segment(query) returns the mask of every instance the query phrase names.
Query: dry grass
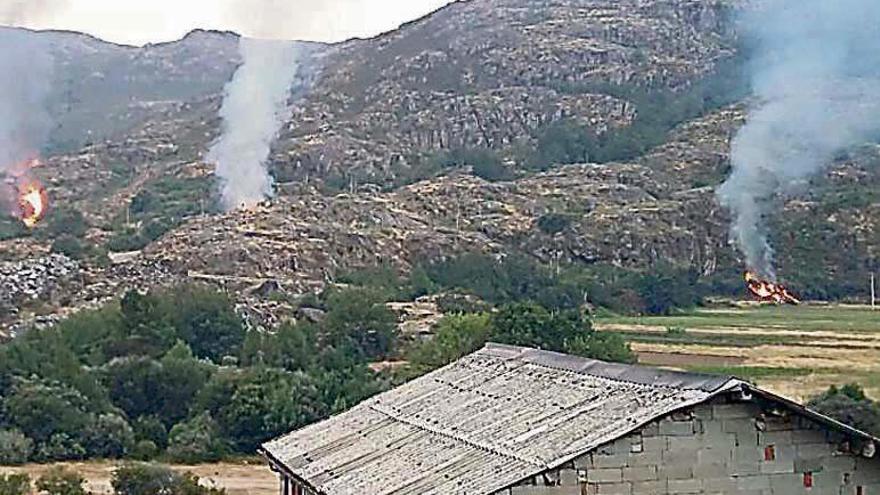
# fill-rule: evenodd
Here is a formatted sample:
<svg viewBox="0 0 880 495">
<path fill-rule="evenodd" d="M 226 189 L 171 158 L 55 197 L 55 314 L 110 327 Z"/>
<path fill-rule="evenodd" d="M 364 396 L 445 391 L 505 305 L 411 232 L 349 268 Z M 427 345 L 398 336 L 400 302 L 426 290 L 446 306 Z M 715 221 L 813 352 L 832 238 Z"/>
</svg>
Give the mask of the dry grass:
<svg viewBox="0 0 880 495">
<path fill-rule="evenodd" d="M 682 315 L 669 317 L 629 318 L 614 317 L 598 319 L 595 327 L 602 331 L 618 332 L 632 341 L 632 346 L 644 363 L 681 369 L 699 370 L 714 367 L 729 373 L 750 378 L 769 390 L 797 400 L 803 400 L 826 389 L 829 385 L 856 382 L 864 386 L 870 395 L 880 399 L 880 312 L 857 306 L 803 306 L 799 307 L 768 307 L 705 309 Z M 668 332 L 669 328 L 684 329 L 674 332 Z"/>
<path fill-rule="evenodd" d="M 265 463 L 255 461 L 247 464 L 220 463 L 189 466 L 170 466 L 174 469 L 183 472 L 188 471 L 198 476 L 203 484 L 225 488 L 229 495 L 276 495 L 278 491 L 278 480 Z M 59 463 L 55 465 L 63 466 L 79 473 L 87 480 L 87 489 L 95 495 L 109 495 L 113 493 L 110 483 L 112 472 L 116 465 L 115 463 L 102 461 L 79 463 Z M 33 481 L 54 465 L 31 464 L 19 467 L 8 467 L 0 466 L 0 474 L 27 473 Z"/>
</svg>

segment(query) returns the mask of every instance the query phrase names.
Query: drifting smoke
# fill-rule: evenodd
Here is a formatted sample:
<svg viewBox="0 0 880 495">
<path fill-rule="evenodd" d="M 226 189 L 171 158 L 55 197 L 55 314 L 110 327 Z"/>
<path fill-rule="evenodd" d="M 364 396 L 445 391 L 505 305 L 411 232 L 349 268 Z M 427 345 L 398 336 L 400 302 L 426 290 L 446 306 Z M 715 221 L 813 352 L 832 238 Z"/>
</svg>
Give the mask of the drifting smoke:
<svg viewBox="0 0 880 495">
<path fill-rule="evenodd" d="M 776 202 L 803 187 L 809 178 L 830 164 L 838 152 L 876 138 L 880 127 L 880 37 L 876 35 L 880 20 L 880 3 L 875 0 L 775 0 L 764 10 L 750 14 L 745 22 L 759 58 L 754 61 L 753 84 L 759 106 L 750 113 L 748 120 L 733 141 L 731 154 L 733 173 L 718 191 L 719 200 L 734 214 L 731 235 L 742 251 L 750 268 L 767 278 L 774 279 L 773 252 L 769 243 L 765 215 Z"/>
<path fill-rule="evenodd" d="M 244 61 L 226 87 L 224 99 L 220 113 L 223 120 L 221 136 L 208 153 L 208 159 L 217 163 L 217 175 L 222 179 L 221 192 L 223 208 L 230 210 L 245 205 L 251 205 L 272 196 L 272 179 L 267 168 L 267 162 L 273 142 L 283 124 L 290 117 L 290 109 L 287 104 L 291 89 L 298 70 L 300 49 L 296 44 L 289 42 L 250 39 L 242 37 L 238 46 Z"/>
<path fill-rule="evenodd" d="M 46 42 L 25 31 L 0 28 L 0 103 L 0 178 L 17 172 L 22 163 L 37 156 L 48 138 L 52 122 L 46 107 L 46 101 L 50 91 L 53 63 L 50 47 Z M 0 185 L 0 202 L 7 208 L 17 199 L 6 183 Z"/>
</svg>

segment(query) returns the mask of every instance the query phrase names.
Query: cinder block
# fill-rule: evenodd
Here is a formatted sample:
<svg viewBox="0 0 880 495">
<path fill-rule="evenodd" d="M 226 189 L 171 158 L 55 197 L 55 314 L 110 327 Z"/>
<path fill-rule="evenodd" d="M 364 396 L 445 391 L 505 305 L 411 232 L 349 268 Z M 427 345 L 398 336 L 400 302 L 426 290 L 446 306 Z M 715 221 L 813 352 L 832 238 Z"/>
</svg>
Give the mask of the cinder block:
<svg viewBox="0 0 880 495">
<path fill-rule="evenodd" d="M 792 430 L 784 430 L 782 431 L 768 431 L 758 432 L 758 441 L 759 445 L 790 445 L 793 443 L 792 438 Z"/>
<path fill-rule="evenodd" d="M 519 486 L 511 488 L 511 495 L 581 495 L 581 488 L 578 486 L 573 487 L 553 486 Z"/>
<path fill-rule="evenodd" d="M 716 463 L 725 464 L 732 462 L 733 458 L 732 449 L 718 448 L 706 448 L 698 450 L 697 464 L 712 464 Z"/>
<path fill-rule="evenodd" d="M 756 412 L 753 406 L 740 403 L 736 403 L 732 404 L 716 404 L 712 406 L 713 419 L 725 419 L 748 418 L 753 418 Z"/>
<path fill-rule="evenodd" d="M 739 432 L 735 433 L 735 444 L 738 446 L 759 446 L 758 437 L 758 430 L 748 431 Z"/>
<path fill-rule="evenodd" d="M 645 466 L 643 467 L 633 467 L 623 468 L 623 479 L 631 482 L 644 481 L 658 480 L 658 471 L 657 466 Z"/>
<path fill-rule="evenodd" d="M 695 478 L 705 479 L 710 478 L 720 478 L 729 475 L 729 469 L 728 464 L 722 463 L 699 463 L 693 467 L 693 474 Z"/>
<path fill-rule="evenodd" d="M 852 471 L 856 469 L 856 461 L 854 456 L 844 454 L 844 455 L 830 456 L 823 458 L 823 469 L 841 471 Z M 880 462 L 875 461 L 874 470 L 880 470 Z"/>
<path fill-rule="evenodd" d="M 730 472 L 735 476 L 751 476 L 760 474 L 760 462 L 755 460 L 749 461 L 744 460 L 740 461 L 736 461 L 729 466 Z"/>
<path fill-rule="evenodd" d="M 803 458 L 797 457 L 794 462 L 794 468 L 795 472 L 801 473 L 808 472 L 818 472 L 823 470 L 823 465 L 822 458 Z"/>
<path fill-rule="evenodd" d="M 621 482 L 623 481 L 622 468 L 598 468 L 596 469 L 591 469 L 587 471 L 587 481 L 593 483 L 610 483 Z"/>
<path fill-rule="evenodd" d="M 602 483 L 598 484 L 598 495 L 632 495 L 632 487 L 631 483 L 625 482 L 620 483 Z"/>
<path fill-rule="evenodd" d="M 796 444 L 795 451 L 797 457 L 806 458 L 819 458 L 831 455 L 834 450 L 832 446 L 824 442 L 822 443 L 806 443 Z"/>
<path fill-rule="evenodd" d="M 760 473 L 769 474 L 773 474 L 794 473 L 794 464 L 793 460 L 777 460 L 775 461 L 766 461 L 760 464 L 760 468 L 759 469 Z"/>
<path fill-rule="evenodd" d="M 655 421 L 643 427 L 640 431 L 643 437 L 658 436 L 659 434 L 659 422 Z"/>
<path fill-rule="evenodd" d="M 786 473 L 780 474 L 769 475 L 768 478 L 770 482 L 770 486 L 774 493 L 774 495 L 786 487 L 794 486 L 800 488 L 800 491 L 803 491 L 803 473 Z"/>
<path fill-rule="evenodd" d="M 694 426 L 693 421 L 677 421 L 679 422 L 663 420 L 659 424 L 659 431 L 660 435 L 671 436 L 690 436 L 694 435 Z"/>
<path fill-rule="evenodd" d="M 592 467 L 597 468 L 614 468 L 627 466 L 630 458 L 632 454 L 616 454 L 614 455 L 594 455 L 592 458 Z"/>
<path fill-rule="evenodd" d="M 576 469 L 585 469 L 594 467 L 592 459 L 594 454 L 586 454 L 577 458 L 575 458 L 573 462 Z"/>
<path fill-rule="evenodd" d="M 567 468 L 565 469 L 561 469 L 559 472 L 558 478 L 560 485 L 565 486 L 575 486 L 579 485 L 579 478 L 578 473 L 576 469 Z"/>
<path fill-rule="evenodd" d="M 632 482 L 632 491 L 633 495 L 658 495 L 667 493 L 667 488 L 666 481 L 652 481 Z"/>
<path fill-rule="evenodd" d="M 694 436 L 683 436 L 679 437 L 671 436 L 666 438 L 668 443 L 667 449 L 671 451 L 686 450 L 698 450 L 705 446 L 705 442 L 702 438 Z"/>
<path fill-rule="evenodd" d="M 726 433 L 757 433 L 754 418 L 734 418 L 732 419 L 728 419 L 722 420 L 722 431 Z"/>
<path fill-rule="evenodd" d="M 693 414 L 695 418 L 707 421 L 714 419 L 713 413 L 713 409 L 711 405 L 701 404 L 693 407 Z"/>
<path fill-rule="evenodd" d="M 722 494 L 730 494 L 737 493 L 738 486 L 735 478 L 729 477 L 720 477 L 718 478 L 708 478 L 703 480 L 703 489 L 705 493 L 713 494 L 717 493 Z"/>
<path fill-rule="evenodd" d="M 741 476 L 736 478 L 737 490 L 743 491 L 754 490 L 770 490 L 770 484 L 769 477 L 765 475 L 752 475 L 750 476 Z"/>
<path fill-rule="evenodd" d="M 658 467 L 658 476 L 661 480 L 666 479 L 671 480 L 688 479 L 694 477 L 693 468 L 693 464 L 665 464 Z"/>
<path fill-rule="evenodd" d="M 765 418 L 765 431 L 782 431 L 795 429 L 796 425 L 792 420 L 791 416 L 781 417 L 774 417 L 773 416 Z"/>
<path fill-rule="evenodd" d="M 633 467 L 651 466 L 652 465 L 656 466 L 662 463 L 662 450 L 654 450 L 631 455 L 628 460 L 628 466 Z"/>
<path fill-rule="evenodd" d="M 665 449 L 667 445 L 667 441 L 666 437 L 658 436 L 652 437 L 642 437 L 642 443 L 644 452 L 658 452 Z"/>
<path fill-rule="evenodd" d="M 666 450 L 662 452 L 662 462 L 664 466 L 684 465 L 693 466 L 698 460 L 698 451 L 694 449 L 688 449 L 684 450 Z"/>
<path fill-rule="evenodd" d="M 669 493 L 679 494 L 698 493 L 702 492 L 702 480 L 696 479 L 686 479 L 674 480 L 670 479 L 667 485 L 667 489 Z"/>
<path fill-rule="evenodd" d="M 827 439 L 825 433 L 821 431 L 812 429 L 796 429 L 791 431 L 792 438 L 792 442 L 797 444 L 812 443 L 827 443 Z"/>
</svg>

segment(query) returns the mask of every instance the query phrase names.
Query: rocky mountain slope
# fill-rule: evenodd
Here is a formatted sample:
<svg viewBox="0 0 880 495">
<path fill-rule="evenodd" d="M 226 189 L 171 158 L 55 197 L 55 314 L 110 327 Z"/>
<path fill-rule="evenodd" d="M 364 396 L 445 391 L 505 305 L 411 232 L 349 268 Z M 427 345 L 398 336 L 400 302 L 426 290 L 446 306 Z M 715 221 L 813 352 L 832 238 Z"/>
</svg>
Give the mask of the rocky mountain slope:
<svg viewBox="0 0 880 495">
<path fill-rule="evenodd" d="M 82 94 L 116 88 L 103 111 L 122 122 L 102 129 L 90 115 L 102 107 L 93 101 L 72 106 L 65 118 L 93 122 L 82 127 L 105 137 L 75 151 L 52 154 L 37 172 L 49 186 L 56 215 L 72 210 L 83 212 L 88 227 L 81 242 L 111 256 L 85 256 L 77 262 L 47 255 L 57 233 L 50 218 L 29 237 L 0 241 L 6 264 L 0 265 L 0 287 L 28 287 L 0 295 L 0 322 L 8 332 L 114 298 L 125 289 L 190 280 L 208 281 L 233 290 L 245 311 L 269 325 L 285 314 L 286 297 L 319 289 L 345 271 L 386 262 L 405 270 L 417 263 L 471 250 L 497 253 L 524 252 L 545 263 L 620 266 L 642 270 L 661 260 L 692 267 L 705 276 L 742 269 L 736 252 L 727 244 L 727 214 L 717 206 L 712 188 L 727 174 L 729 141 L 745 117 L 743 104 L 725 106 L 684 122 L 644 155 L 617 162 L 563 165 L 536 172 L 524 168 L 522 149 L 536 146 L 545 128 L 568 121 L 601 137 L 635 124 L 646 107 L 636 93 L 685 95 L 734 54 L 737 42 L 730 18 L 733 2 L 684 0 L 475 0 L 459 2 L 383 36 L 317 48 L 309 65 L 312 88 L 296 100 L 294 114 L 274 149 L 272 164 L 280 192 L 273 201 L 253 210 L 219 214 L 212 209 L 212 169 L 201 160 L 217 130 L 221 88 L 237 63 L 233 35 L 198 32 L 177 43 L 140 49 L 117 47 L 69 34 L 50 34 L 68 40 L 59 45 L 79 69 L 102 67 L 105 77 L 75 78 Z M 807 194 L 785 201 L 777 224 L 781 272 L 788 277 L 849 277 L 878 262 L 878 232 L 880 148 L 866 147 L 847 156 Z M 398 181 L 440 151 L 475 147 L 498 155 L 511 176 L 493 183 L 470 174 L 468 166 L 429 174 L 424 180 Z M 122 93 L 116 86 L 127 70 L 133 82 Z M 542 218 L 559 218 L 556 229 L 541 228 Z"/>
</svg>

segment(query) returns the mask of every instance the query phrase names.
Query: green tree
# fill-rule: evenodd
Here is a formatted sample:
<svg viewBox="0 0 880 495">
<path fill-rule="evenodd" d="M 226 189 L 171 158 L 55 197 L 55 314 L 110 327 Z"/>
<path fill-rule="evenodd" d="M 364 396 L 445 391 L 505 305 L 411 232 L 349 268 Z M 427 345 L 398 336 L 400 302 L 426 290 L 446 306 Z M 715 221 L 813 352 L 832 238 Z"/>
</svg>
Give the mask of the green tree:
<svg viewBox="0 0 880 495">
<path fill-rule="evenodd" d="M 222 372 L 215 375 L 205 389 L 199 400 L 199 405 L 217 421 L 221 434 L 231 442 L 236 451 L 244 453 L 253 453 L 260 443 L 280 434 L 322 418 L 328 413 L 328 406 L 321 401 L 320 391 L 315 378 L 303 372 L 292 372 L 269 368 L 259 368 L 242 371 Z"/>
<path fill-rule="evenodd" d="M 54 435 L 61 433 L 76 438 L 91 425 L 92 419 L 89 408 L 90 402 L 88 398 L 75 390 L 62 384 L 27 380 L 22 380 L 14 389 L 11 395 L 5 398 L 3 404 L 6 421 L 39 444 L 46 442 Z"/>
<path fill-rule="evenodd" d="M 85 479 L 79 474 L 60 466 L 56 466 L 51 468 L 44 474 L 37 479 L 36 486 L 41 494 L 50 495 L 87 495 L 88 493 L 84 487 Z"/>
<path fill-rule="evenodd" d="M 125 333 L 125 337 L 116 348 L 115 356 L 138 355 L 157 356 L 162 354 L 173 345 L 176 339 L 176 333 L 172 319 L 172 315 L 167 310 L 168 308 L 159 297 L 154 294 L 142 294 L 136 291 L 130 291 L 123 296 L 120 304 L 120 308 L 123 318 L 123 326 Z"/>
<path fill-rule="evenodd" d="M 352 288 L 333 292 L 329 295 L 327 304 L 330 309 L 323 323 L 323 327 L 330 345 L 337 348 L 347 348 L 363 359 L 370 360 L 387 357 L 396 345 L 398 336 L 397 319 L 385 306 L 382 299 L 368 289 Z"/>
<path fill-rule="evenodd" d="M 157 416 L 167 425 L 172 425 L 189 414 L 189 405 L 211 375 L 213 367 L 195 359 L 187 345 L 179 341 L 160 361 L 145 357 L 118 358 L 104 367 L 105 383 L 114 404 L 119 407 L 130 417 Z"/>
<path fill-rule="evenodd" d="M 124 418 L 116 414 L 109 413 L 100 415 L 85 433 L 85 447 L 91 457 L 108 458 L 119 458 L 124 456 L 132 450 L 135 442 L 133 429 Z"/>
<path fill-rule="evenodd" d="M 661 263 L 654 266 L 642 275 L 637 286 L 638 292 L 645 305 L 644 309 L 647 314 L 658 315 L 668 315 L 675 309 L 685 309 L 693 307 L 701 301 L 697 289 L 698 277 L 696 273 L 690 270 L 681 270 L 667 263 Z"/>
<path fill-rule="evenodd" d="M 177 330 L 177 336 L 188 344 L 197 357 L 209 359 L 217 363 L 225 356 L 237 356 L 245 337 L 245 329 L 240 318 L 234 312 L 232 303 L 225 294 L 199 285 L 186 285 L 170 291 L 164 295 L 165 300 L 173 309 L 168 310 L 174 314 L 173 323 Z"/>
<path fill-rule="evenodd" d="M 31 458 L 34 450 L 34 444 L 32 440 L 17 430 L 0 430 L 0 465 L 14 465 L 23 464 Z"/>
<path fill-rule="evenodd" d="M 190 463 L 207 462 L 213 462 L 220 459 L 228 453 L 228 447 L 220 438 L 217 425 L 206 411 L 187 421 L 177 424 L 170 430 L 167 454 L 170 459 L 176 462 Z"/>
<path fill-rule="evenodd" d="M 484 345 L 492 332 L 492 324 L 490 314 L 462 314 L 446 316 L 438 322 L 434 330 L 434 338 L 421 344 L 412 351 L 408 357 L 410 363 L 417 371 L 426 372 L 441 367 L 467 354 L 474 352 Z"/>
<path fill-rule="evenodd" d="M 865 395 L 863 388 L 856 384 L 849 384 L 841 387 L 832 386 L 825 392 L 809 400 L 807 406 L 814 410 L 860 430 L 876 435 L 880 435 L 880 406 Z"/>
</svg>

